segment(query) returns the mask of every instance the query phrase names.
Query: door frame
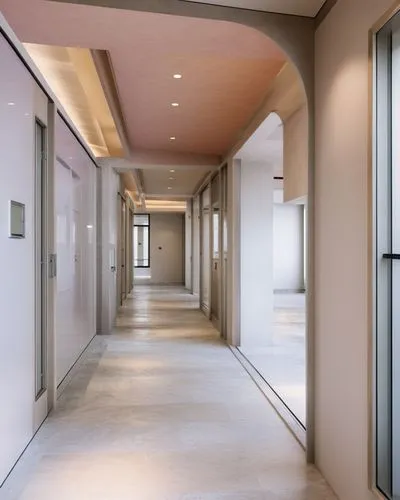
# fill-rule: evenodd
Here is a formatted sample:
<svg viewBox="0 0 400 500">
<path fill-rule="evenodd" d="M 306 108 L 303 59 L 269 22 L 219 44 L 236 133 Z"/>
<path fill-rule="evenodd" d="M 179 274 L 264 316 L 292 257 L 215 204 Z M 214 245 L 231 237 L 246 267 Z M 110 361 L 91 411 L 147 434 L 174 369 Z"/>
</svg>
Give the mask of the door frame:
<svg viewBox="0 0 400 500">
<path fill-rule="evenodd" d="M 56 261 L 55 238 L 55 229 L 56 221 L 54 195 L 55 139 L 56 106 L 48 99 L 47 95 L 36 85 L 35 90 L 35 111 L 32 118 L 32 122 L 34 142 L 34 173 L 35 177 L 34 210 L 34 241 L 35 297 L 41 294 L 41 299 L 35 302 L 35 324 L 34 333 L 35 345 L 34 354 L 33 419 L 33 432 L 36 432 L 51 410 L 56 405 L 57 393 L 56 369 L 55 332 Z M 38 393 L 36 389 L 36 364 L 38 353 L 36 347 L 37 336 L 43 327 L 43 338 L 44 342 L 43 351 L 44 374 L 43 389 Z M 40 179 L 38 174 L 36 142 L 37 124 L 43 127 L 44 133 L 41 156 Z"/>
<path fill-rule="evenodd" d="M 213 324 L 217 330 L 221 333 L 221 251 L 221 223 L 222 219 L 221 214 L 221 179 L 220 170 L 218 170 L 212 177 L 209 184 L 210 188 L 210 279 L 211 284 L 210 295 L 210 313 Z M 218 217 L 218 245 L 217 274 L 216 278 L 217 288 L 217 306 L 216 317 L 213 308 L 213 304 L 215 292 L 213 289 L 214 260 L 215 262 L 214 255 L 214 219 L 215 209 L 217 209 Z M 213 183 L 217 182 L 217 190 L 213 190 Z M 217 199 L 214 199 L 214 191 L 217 191 Z"/>
<path fill-rule="evenodd" d="M 117 215 L 118 213 L 117 228 L 117 308 L 121 307 L 126 297 L 126 269 L 125 265 L 126 259 L 126 198 L 118 190 L 117 197 Z"/>
<path fill-rule="evenodd" d="M 211 319 L 211 271 L 212 261 L 211 257 L 212 243 L 211 230 L 212 232 L 211 209 L 211 188 L 209 184 L 200 192 L 200 307 L 208 319 Z M 209 238 L 208 245 L 209 249 L 208 276 L 208 308 L 204 302 L 204 295 L 203 291 L 204 277 L 203 273 L 204 269 L 204 216 L 205 211 L 207 211 L 209 219 L 208 238 Z M 204 208 L 204 202 L 203 200 L 204 194 L 207 189 L 209 190 L 210 198 L 209 207 Z"/>
<path fill-rule="evenodd" d="M 378 330 L 379 315 L 378 272 L 378 258 L 381 249 L 378 250 L 380 239 L 378 221 L 382 208 L 378 199 L 381 191 L 378 187 L 378 179 L 392 174 L 378 170 L 378 161 L 380 165 L 385 159 L 381 158 L 380 148 L 382 131 L 378 124 L 379 117 L 378 112 L 382 98 L 378 92 L 377 79 L 380 63 L 378 59 L 379 42 L 377 36 L 379 31 L 387 25 L 400 11 L 400 1 L 397 4 L 387 11 L 372 27 L 369 34 L 370 65 L 369 72 L 370 97 L 369 108 L 369 152 L 368 193 L 369 218 L 368 225 L 368 263 L 368 281 L 369 285 L 368 296 L 368 325 L 370 333 L 368 370 L 369 374 L 369 434 L 368 447 L 369 465 L 368 476 L 370 489 L 380 498 L 385 499 L 378 485 L 377 469 L 378 465 L 377 461 L 378 445 L 377 420 L 378 402 L 377 398 L 378 382 L 377 378 Z M 387 144 L 384 148 L 387 157 Z M 386 161 L 391 162 L 391 158 L 386 158 Z M 384 116 L 385 121 L 390 118 Z M 392 150 L 392 142 L 389 146 Z M 388 261 L 386 265 L 391 265 Z M 390 275 L 393 273 L 389 270 Z"/>
<path fill-rule="evenodd" d="M 229 222 L 228 213 L 228 167 L 225 163 L 220 170 L 220 215 L 221 213 L 220 228 L 220 325 L 221 337 L 226 341 L 228 340 L 227 333 L 227 290 L 228 262 L 227 255 L 225 259 L 225 251 L 224 228 L 226 223 L 227 230 L 226 239 L 227 237 L 226 246 L 228 248 L 229 229 L 228 220 Z"/>
</svg>

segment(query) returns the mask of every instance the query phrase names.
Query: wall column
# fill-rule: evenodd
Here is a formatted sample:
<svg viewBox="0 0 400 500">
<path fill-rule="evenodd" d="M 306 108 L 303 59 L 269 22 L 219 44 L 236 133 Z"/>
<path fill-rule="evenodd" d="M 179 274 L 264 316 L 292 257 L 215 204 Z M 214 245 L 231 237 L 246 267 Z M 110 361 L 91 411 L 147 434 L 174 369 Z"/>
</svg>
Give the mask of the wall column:
<svg viewBox="0 0 400 500">
<path fill-rule="evenodd" d="M 248 347 L 265 345 L 269 343 L 272 335 L 273 311 L 273 168 L 261 162 L 252 162 L 241 160 L 240 187 L 240 345 Z"/>
<path fill-rule="evenodd" d="M 193 214 L 193 204 L 192 200 L 187 200 L 187 206 L 185 216 L 185 288 L 192 292 L 192 262 L 193 264 L 192 248 Z"/>
<path fill-rule="evenodd" d="M 228 230 L 227 278 L 227 300 L 226 304 L 227 310 L 227 343 L 233 346 L 238 346 L 240 342 L 240 201 L 240 184 L 241 162 L 239 159 L 229 160 L 227 173 L 228 177 L 227 216 Z"/>
<path fill-rule="evenodd" d="M 117 200 L 119 184 L 119 177 L 110 166 L 101 166 L 101 201 L 100 214 L 99 218 L 101 227 L 101 240 L 98 241 L 98 251 L 101 256 L 100 274 L 98 281 L 101 287 L 101 299 L 98 304 L 100 308 L 100 323 L 99 334 L 110 334 L 115 323 L 117 311 L 116 266 L 117 268 L 117 225 L 118 221 L 117 212 Z"/>
</svg>

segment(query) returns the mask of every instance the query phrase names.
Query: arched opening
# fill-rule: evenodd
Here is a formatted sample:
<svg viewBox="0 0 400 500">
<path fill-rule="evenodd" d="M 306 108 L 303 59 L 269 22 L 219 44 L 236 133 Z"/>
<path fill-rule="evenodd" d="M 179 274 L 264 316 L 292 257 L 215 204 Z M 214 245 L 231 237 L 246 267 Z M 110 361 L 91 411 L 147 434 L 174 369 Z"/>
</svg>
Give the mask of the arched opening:
<svg viewBox="0 0 400 500">
<path fill-rule="evenodd" d="M 306 423 L 306 263 L 305 255 L 306 241 L 307 169 L 301 170 L 301 163 L 307 165 L 307 149 L 303 142 L 307 140 L 307 123 L 302 108 L 304 104 L 287 115 L 284 122 L 277 112 L 270 113 L 250 137 L 236 153 L 234 159 L 240 171 L 240 296 L 239 300 L 240 322 L 238 348 L 266 382 L 276 398 L 305 429 Z"/>
<path fill-rule="evenodd" d="M 271 133 L 267 155 L 276 154 L 277 143 L 282 143 L 282 128 L 273 112 L 277 112 L 284 123 L 283 132 L 290 129 L 304 153 L 311 142 L 297 132 L 306 130 L 300 117 L 308 121 L 303 80 L 312 85 L 312 21 L 286 16 L 271 16 L 211 7 L 209 11 L 195 4 L 190 7 L 183 2 L 134 2 L 140 12 L 118 8 L 118 0 L 101 9 L 85 5 L 66 6 L 61 2 L 41 2 L 34 0 L 35 23 L 24 23 L 24 11 L 14 1 L 4 0 L 4 12 L 17 28 L 19 37 L 36 46 L 35 50 L 58 83 L 77 86 L 68 95 L 76 99 L 79 92 L 84 105 L 84 114 L 90 124 L 85 141 L 109 153 L 106 162 L 96 161 L 102 165 L 100 211 L 92 195 L 93 218 L 86 226 L 91 253 L 91 265 L 103 288 L 97 296 L 102 333 L 111 332 L 117 308 L 129 296 L 134 258 L 151 266 L 150 274 L 156 283 L 183 284 L 183 270 L 193 273 L 194 261 L 200 266 L 191 282 L 192 291 L 199 287 L 200 303 L 223 337 L 231 344 L 250 345 L 245 335 L 257 336 L 259 328 L 252 315 L 269 312 L 269 325 L 263 324 L 267 335 L 273 335 L 274 291 L 273 261 L 274 191 L 275 176 L 288 180 L 293 189 L 283 187 L 283 199 L 288 202 L 309 194 L 298 190 L 298 150 L 287 149 L 289 174 L 274 171 L 275 165 L 247 167 L 238 155 L 269 116 Z M 184 266 L 170 242 L 176 243 L 175 233 L 162 224 L 167 205 L 184 202 L 188 208 L 174 215 L 180 238 L 196 232 L 198 238 L 186 243 L 184 253 L 198 252 L 192 264 Z M 136 244 L 150 252 L 133 251 L 134 219 L 131 202 L 137 212 L 158 216 L 161 240 L 145 238 L 145 229 L 137 230 Z M 89 112 L 96 106 L 96 95 L 104 87 L 119 100 L 119 108 L 111 98 L 108 102 L 112 117 Z M 86 82 L 93 77 L 93 71 L 77 77 L 82 61 L 95 54 L 97 77 L 107 79 L 91 87 L 97 90 L 88 94 Z M 269 235 L 252 233 L 245 239 L 250 206 L 250 216 L 262 226 L 268 215 Z M 59 325 L 69 320 L 66 308 L 55 307 L 55 346 L 61 346 Z M 80 251 L 62 255 L 62 241 L 57 241 L 60 269 L 73 269 L 71 258 L 78 260 Z M 255 309 L 254 290 L 243 291 L 245 281 L 255 275 L 258 279 L 256 296 L 259 306 Z M 252 268 L 235 267 L 234 255 L 236 250 Z M 64 351 L 59 349 L 50 353 L 52 363 L 59 367 Z M 55 190 L 65 187 L 59 171 L 54 171 Z M 101 225 L 101 240 L 95 242 L 91 235 L 96 223 Z M 87 47 L 81 55 L 68 50 L 68 62 L 65 57 L 65 47 Z M 242 323 L 238 328 L 238 343 L 233 318 L 239 310 Z M 64 343 L 74 342 L 73 329 L 66 329 Z M 75 361 L 83 348 L 82 341 L 64 370 Z M 93 174 L 87 193 L 96 193 L 96 178 Z M 85 283 L 94 297 L 96 280 L 89 279 Z M 91 325 L 84 334 L 95 333 L 94 314 L 90 314 Z M 146 217 L 148 233 L 158 227 Z M 150 8 L 167 9 L 159 14 L 143 12 Z M 61 304 L 61 289 L 56 289 L 54 300 Z M 235 199 L 236 188 L 249 199 Z M 74 222 L 72 218 L 66 230 L 74 235 Z M 117 131 L 121 136 L 120 144 L 112 146 Z M 192 220 L 191 231 L 184 232 L 185 223 Z M 96 247 L 102 254 L 97 266 Z M 71 287 L 71 297 L 76 298 L 76 287 Z M 69 78 L 59 77 L 68 68 Z M 257 188 L 268 187 L 268 196 Z M 110 134 L 103 135 L 112 120 Z M 244 174 L 238 183 L 236 170 Z M 196 225 L 193 220 L 196 213 L 201 223 Z M 70 195 L 71 211 L 76 200 Z M 269 265 L 265 267 L 266 255 L 269 251 Z M 165 269 L 175 272 L 166 278 Z M 103 48 L 90 53 L 91 46 Z M 183 251 L 184 244 L 179 244 L 179 256 Z M 71 108 L 80 108 L 78 99 Z M 94 305 L 84 311 L 94 313 Z M 279 270 L 287 271 L 285 261 Z M 183 78 L 174 79 L 178 71 Z M 79 300 L 70 302 L 83 306 Z M 163 327 L 159 321 L 154 329 Z M 51 9 L 51 24 L 47 21 Z M 308 166 L 308 157 L 302 164 Z M 62 91 L 56 93 L 62 99 Z"/>
</svg>

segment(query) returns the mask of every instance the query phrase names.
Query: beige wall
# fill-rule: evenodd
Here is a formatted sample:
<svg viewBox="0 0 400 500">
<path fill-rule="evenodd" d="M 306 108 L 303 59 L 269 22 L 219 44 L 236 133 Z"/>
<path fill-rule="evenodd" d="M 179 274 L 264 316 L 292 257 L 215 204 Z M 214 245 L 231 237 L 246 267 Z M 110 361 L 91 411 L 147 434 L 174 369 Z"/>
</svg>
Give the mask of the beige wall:
<svg viewBox="0 0 400 500">
<path fill-rule="evenodd" d="M 300 108 L 289 117 L 284 123 L 284 202 L 293 201 L 306 196 L 308 191 L 308 111 L 305 103 Z"/>
<path fill-rule="evenodd" d="M 151 283 L 158 284 L 169 283 L 180 284 L 184 284 L 184 215 L 180 214 L 151 214 L 150 221 L 150 261 Z"/>
<path fill-rule="evenodd" d="M 370 96 L 368 56 L 369 40 L 368 31 L 384 12 L 393 5 L 393 0 L 340 0 L 316 32 L 316 128 L 315 227 L 316 373 L 315 413 L 316 435 L 316 461 L 321 470 L 342 500 L 368 500 L 371 496 L 368 490 L 368 344 L 372 334 L 368 329 L 368 220 L 370 209 L 368 205 L 368 139 L 369 135 L 368 106 Z"/>
</svg>

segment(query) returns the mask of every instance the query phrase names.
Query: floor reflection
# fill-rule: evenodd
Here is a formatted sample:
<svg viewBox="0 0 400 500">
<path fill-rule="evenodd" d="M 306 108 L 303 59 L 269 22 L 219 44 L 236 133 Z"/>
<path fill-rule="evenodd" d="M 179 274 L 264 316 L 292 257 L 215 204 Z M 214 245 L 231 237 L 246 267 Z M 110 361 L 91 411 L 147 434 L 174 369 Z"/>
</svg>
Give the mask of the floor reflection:
<svg viewBox="0 0 400 500">
<path fill-rule="evenodd" d="M 306 372 L 305 355 L 306 351 L 305 340 L 305 321 L 306 317 L 304 293 L 290 294 L 279 294 L 274 295 L 274 326 L 271 345 L 267 347 L 253 347 L 241 348 L 241 351 L 259 372 L 302 424 L 306 426 Z"/>
</svg>

